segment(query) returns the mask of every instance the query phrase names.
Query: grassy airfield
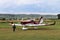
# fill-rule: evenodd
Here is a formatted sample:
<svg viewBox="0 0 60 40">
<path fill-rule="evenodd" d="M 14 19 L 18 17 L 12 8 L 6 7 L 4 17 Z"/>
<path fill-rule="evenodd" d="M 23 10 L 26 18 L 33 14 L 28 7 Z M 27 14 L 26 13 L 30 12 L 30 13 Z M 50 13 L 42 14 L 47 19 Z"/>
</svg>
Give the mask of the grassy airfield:
<svg viewBox="0 0 60 40">
<path fill-rule="evenodd" d="M 8 25 L 10 24 L 6 22 L 7 23 L 4 23 L 0 22 L 0 40 L 60 40 L 60 20 L 55 20 L 56 22 L 56 24 L 51 26 L 41 26 L 37 27 L 40 29 L 36 30 L 28 30 L 24 31 L 20 29 L 23 27 L 18 27 L 17 25 L 16 30 L 14 33 L 12 30 L 12 26 Z M 31 28 L 32 28 L 32 27 L 31 26 Z"/>
</svg>

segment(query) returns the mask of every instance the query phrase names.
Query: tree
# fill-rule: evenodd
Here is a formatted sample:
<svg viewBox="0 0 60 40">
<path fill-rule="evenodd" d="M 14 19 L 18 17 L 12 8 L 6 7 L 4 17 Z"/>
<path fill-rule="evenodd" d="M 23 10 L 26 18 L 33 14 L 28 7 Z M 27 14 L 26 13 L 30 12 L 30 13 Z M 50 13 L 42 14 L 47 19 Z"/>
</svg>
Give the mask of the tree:
<svg viewBox="0 0 60 40">
<path fill-rule="evenodd" d="M 2 18 L 2 20 L 7 20 L 4 18 Z"/>
<path fill-rule="evenodd" d="M 60 19 L 60 14 L 58 14 L 58 19 Z"/>
</svg>

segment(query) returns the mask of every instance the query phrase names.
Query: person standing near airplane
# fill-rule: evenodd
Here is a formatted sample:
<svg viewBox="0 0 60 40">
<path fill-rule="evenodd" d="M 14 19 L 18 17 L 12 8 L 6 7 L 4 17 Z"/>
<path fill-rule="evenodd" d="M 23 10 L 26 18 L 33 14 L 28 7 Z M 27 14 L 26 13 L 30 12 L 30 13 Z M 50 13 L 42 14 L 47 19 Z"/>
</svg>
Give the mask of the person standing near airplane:
<svg viewBox="0 0 60 40">
<path fill-rule="evenodd" d="M 13 28 L 13 32 L 15 32 L 16 28 L 16 27 L 15 23 L 12 28 Z"/>
</svg>

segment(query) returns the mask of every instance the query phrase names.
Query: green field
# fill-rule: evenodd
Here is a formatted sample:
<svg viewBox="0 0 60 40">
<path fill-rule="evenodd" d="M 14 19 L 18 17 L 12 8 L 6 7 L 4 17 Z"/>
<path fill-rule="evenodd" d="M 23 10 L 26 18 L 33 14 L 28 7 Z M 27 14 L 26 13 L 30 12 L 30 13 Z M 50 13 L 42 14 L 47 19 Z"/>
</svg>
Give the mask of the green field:
<svg viewBox="0 0 60 40">
<path fill-rule="evenodd" d="M 37 27 L 40 29 L 36 30 L 28 30 L 24 31 L 20 29 L 23 27 L 17 27 L 15 32 L 12 31 L 12 26 L 9 25 L 9 23 L 0 23 L 0 40 L 60 40 L 60 20 L 55 20 L 56 22 L 56 24 L 51 26 L 43 26 Z"/>
</svg>

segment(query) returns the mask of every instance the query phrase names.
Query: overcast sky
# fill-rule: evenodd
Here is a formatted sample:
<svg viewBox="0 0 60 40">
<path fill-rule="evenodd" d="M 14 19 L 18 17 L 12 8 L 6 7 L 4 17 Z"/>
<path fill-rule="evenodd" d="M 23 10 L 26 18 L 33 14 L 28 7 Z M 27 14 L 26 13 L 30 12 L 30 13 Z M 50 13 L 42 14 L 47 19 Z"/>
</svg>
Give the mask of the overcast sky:
<svg viewBox="0 0 60 40">
<path fill-rule="evenodd" d="M 19 14 L 21 12 L 28 12 L 29 13 L 30 12 L 37 12 L 41 13 L 45 14 L 43 13 L 48 14 L 59 14 L 60 12 L 60 0 L 0 0 L 0 13 L 13 13 L 17 14 L 18 13 Z M 26 14 L 28 14 L 26 13 L 24 13 Z"/>
</svg>

